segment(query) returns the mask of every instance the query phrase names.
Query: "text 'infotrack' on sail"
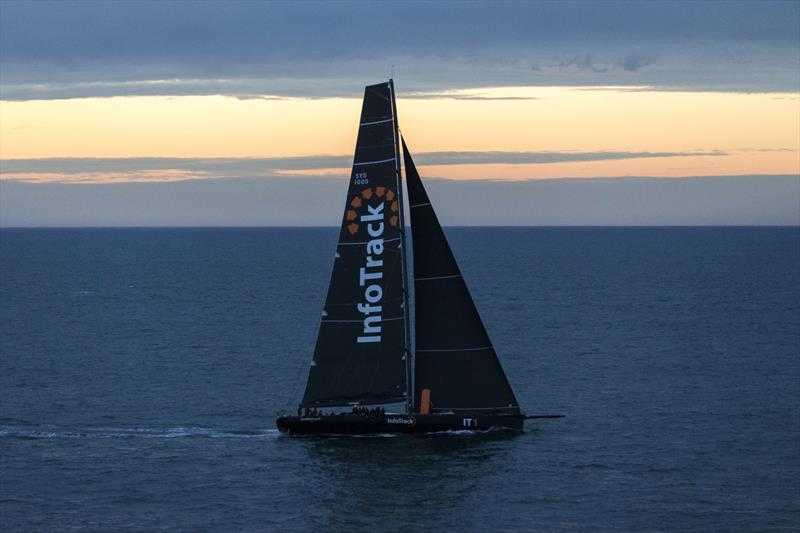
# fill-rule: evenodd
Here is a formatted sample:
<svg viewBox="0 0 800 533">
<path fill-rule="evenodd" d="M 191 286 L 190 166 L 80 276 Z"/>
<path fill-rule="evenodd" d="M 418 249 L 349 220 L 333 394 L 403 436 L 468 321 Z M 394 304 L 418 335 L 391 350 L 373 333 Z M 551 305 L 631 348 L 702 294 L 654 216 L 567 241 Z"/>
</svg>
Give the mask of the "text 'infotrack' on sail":
<svg viewBox="0 0 800 533">
<path fill-rule="evenodd" d="M 364 294 L 365 301 L 357 304 L 357 310 L 365 316 L 363 323 L 363 335 L 357 337 L 357 343 L 370 343 L 381 342 L 381 336 L 382 308 L 381 303 L 383 291 L 379 281 L 383 278 L 383 259 L 381 259 L 384 249 L 384 241 L 382 237 L 384 233 L 384 203 L 382 202 L 375 207 L 367 205 L 368 214 L 360 216 L 360 222 L 366 223 L 368 235 L 373 238 L 367 242 L 365 266 L 359 269 L 359 286 L 365 287 Z"/>
</svg>

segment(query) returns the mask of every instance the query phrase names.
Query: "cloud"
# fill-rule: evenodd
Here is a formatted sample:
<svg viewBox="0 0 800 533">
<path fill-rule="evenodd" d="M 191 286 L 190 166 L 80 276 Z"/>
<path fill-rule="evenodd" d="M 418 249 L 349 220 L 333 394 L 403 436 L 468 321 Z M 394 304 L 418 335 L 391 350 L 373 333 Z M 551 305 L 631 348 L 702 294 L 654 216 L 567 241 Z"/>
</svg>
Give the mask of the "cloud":
<svg viewBox="0 0 800 533">
<path fill-rule="evenodd" d="M 581 56 L 577 56 L 559 65 L 563 68 L 573 67 L 579 71 L 588 71 L 596 73 L 605 73 L 609 70 L 607 66 L 603 65 L 596 65 L 592 55 L 588 54 Z"/>
<path fill-rule="evenodd" d="M 142 94 L 226 94 L 247 97 L 265 95 L 312 97 L 357 94 L 364 84 L 390 77 L 393 67 L 401 89 L 411 92 L 438 92 L 467 87 L 538 85 L 637 85 L 776 92 L 796 91 L 800 83 L 797 72 L 800 37 L 800 4 L 793 2 L 546 2 L 468 3 L 455 10 L 448 3 L 362 2 L 283 3 L 271 2 L 5 2 L 0 3 L 0 92 L 4 99 L 65 98 Z M 648 68 L 658 57 L 658 69 Z"/>
<path fill-rule="evenodd" d="M 452 91 L 430 92 L 405 92 L 400 95 L 404 99 L 418 99 L 433 100 L 442 99 L 472 101 L 505 101 L 522 100 L 526 101 L 535 100 L 539 100 L 542 98 L 530 96 L 498 96 L 486 94 L 474 93 L 465 93 L 460 91 L 450 90 Z"/>
<path fill-rule="evenodd" d="M 666 178 L 608 178 L 545 180 L 517 182 L 436 180 L 428 178 L 426 185 L 441 221 L 447 225 L 800 225 L 800 179 L 795 175 Z M 83 184 L 79 185 L 0 182 L 0 226 L 335 226 L 340 221 L 346 178 L 282 177 L 267 180 L 252 178 L 194 180 L 160 183 Z"/>
<path fill-rule="evenodd" d="M 260 158 L 182 158 L 160 157 L 120 158 L 70 158 L 10 159 L 0 160 L 0 176 L 7 181 L 81 183 L 104 182 L 140 182 L 231 177 L 272 177 L 295 173 L 309 173 L 325 169 L 341 169 L 340 175 L 346 175 L 352 163 L 352 156 L 324 155 L 312 156 Z M 414 156 L 419 165 L 485 165 L 494 164 L 517 165 L 542 164 L 583 161 L 599 161 L 648 158 L 665 158 L 699 156 L 715 157 L 728 155 L 724 150 L 706 151 L 662 152 L 617 152 L 611 151 L 589 152 L 541 152 L 459 151 L 421 152 Z"/>
<path fill-rule="evenodd" d="M 726 156 L 727 152 L 717 150 L 707 151 L 661 152 L 621 152 L 617 151 L 585 152 L 510 152 L 488 151 L 484 152 L 454 151 L 432 152 L 415 154 L 414 158 L 422 165 L 495 164 L 521 165 L 526 164 L 542 164 L 581 161 L 596 161 L 649 158 L 663 158 L 697 156 Z"/>
<path fill-rule="evenodd" d="M 634 52 L 618 60 L 616 64 L 619 67 L 628 72 L 637 72 L 643 68 L 651 65 L 655 62 L 655 58 Z"/>
<path fill-rule="evenodd" d="M 594 57 L 590 54 L 574 57 L 568 61 L 560 63 L 561 68 L 566 68 L 573 67 L 579 71 L 588 71 L 601 74 L 617 71 L 632 72 L 637 72 L 655 63 L 655 57 L 637 52 L 633 52 L 608 63 L 598 63 Z"/>
</svg>

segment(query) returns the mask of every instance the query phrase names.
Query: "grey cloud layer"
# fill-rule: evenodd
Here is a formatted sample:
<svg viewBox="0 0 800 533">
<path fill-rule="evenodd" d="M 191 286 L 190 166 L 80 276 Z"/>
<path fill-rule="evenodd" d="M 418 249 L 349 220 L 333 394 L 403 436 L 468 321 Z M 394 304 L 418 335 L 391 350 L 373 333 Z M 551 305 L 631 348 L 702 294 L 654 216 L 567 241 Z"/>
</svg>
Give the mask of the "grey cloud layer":
<svg viewBox="0 0 800 533">
<path fill-rule="evenodd" d="M 315 156 L 260 158 L 71 158 L 15 159 L 0 160 L 0 172 L 11 174 L 35 174 L 50 173 L 66 175 L 100 173 L 130 173 L 148 171 L 182 170 L 210 177 L 243 176 L 271 176 L 276 172 L 295 171 L 311 171 L 320 169 L 349 167 L 353 161 L 350 156 L 319 155 Z M 460 151 L 424 152 L 414 155 L 420 165 L 537 164 L 582 161 L 594 161 L 651 158 L 665 158 L 691 156 L 726 156 L 726 152 L 717 150 L 704 152 L 498 152 L 494 151 L 480 152 Z"/>
<path fill-rule="evenodd" d="M 223 94 L 247 96 L 267 94 L 298 96 L 353 95 L 367 82 L 389 77 L 393 64 L 402 90 L 411 92 L 500 85 L 641 85 L 723 90 L 792 91 L 799 87 L 798 58 L 800 43 L 800 4 L 796 2 L 526 2 L 460 4 L 457 9 L 447 3 L 406 3 L 112 2 L 3 2 L 0 6 L 0 88 L 4 99 L 53 98 L 131 94 Z"/>
<path fill-rule="evenodd" d="M 728 177 L 661 178 L 596 178 L 585 180 L 553 180 L 514 182 L 427 180 L 426 185 L 442 222 L 450 225 L 800 225 L 800 176 L 732 176 Z M 0 181 L 0 226 L 268 226 L 272 225 L 335 226 L 340 218 L 346 180 L 338 178 L 264 178 L 190 180 L 168 183 L 129 183 L 96 185 L 36 184 Z"/>
</svg>

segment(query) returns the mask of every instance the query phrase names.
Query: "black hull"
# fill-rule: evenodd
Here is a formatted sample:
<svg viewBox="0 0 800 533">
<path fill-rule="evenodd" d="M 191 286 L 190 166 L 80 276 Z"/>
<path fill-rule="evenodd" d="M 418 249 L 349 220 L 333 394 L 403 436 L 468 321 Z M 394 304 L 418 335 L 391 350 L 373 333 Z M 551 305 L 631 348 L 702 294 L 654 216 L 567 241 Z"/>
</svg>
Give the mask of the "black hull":
<svg viewBox="0 0 800 533">
<path fill-rule="evenodd" d="M 347 415 L 328 415 L 320 417 L 309 417 L 283 416 L 278 418 L 277 423 L 278 429 L 289 434 L 352 435 L 384 434 L 388 433 L 417 434 L 451 431 L 475 431 L 500 430 L 524 431 L 524 415 L 482 415 L 478 416 L 464 415 L 393 415 L 373 416 L 345 414 Z"/>
</svg>

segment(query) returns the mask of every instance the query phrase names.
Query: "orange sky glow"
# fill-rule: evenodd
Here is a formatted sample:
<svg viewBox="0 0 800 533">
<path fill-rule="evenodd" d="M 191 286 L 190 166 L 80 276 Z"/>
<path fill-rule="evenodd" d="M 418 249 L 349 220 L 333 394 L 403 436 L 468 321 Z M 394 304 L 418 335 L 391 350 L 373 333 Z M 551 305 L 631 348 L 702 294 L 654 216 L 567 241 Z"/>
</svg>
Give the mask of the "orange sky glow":
<svg viewBox="0 0 800 533">
<path fill-rule="evenodd" d="M 427 98 L 423 93 L 410 99 L 398 94 L 400 128 L 415 153 L 445 151 L 553 152 L 691 152 L 699 155 L 535 164 L 420 165 L 426 176 L 456 179 L 534 179 L 572 177 L 729 175 L 738 174 L 800 174 L 800 95 L 788 93 L 741 93 L 669 92 L 617 87 L 596 88 L 526 87 L 455 91 L 448 97 Z M 63 157 L 89 158 L 168 157 L 277 157 L 319 155 L 352 155 L 361 102 L 359 98 L 286 98 L 240 99 L 218 96 L 126 97 L 1 102 L 0 109 L 0 160 Z M 130 176 L 131 180 L 169 180 L 199 177 L 183 172 L 165 172 L 161 175 Z M 126 175 L 83 175 L 83 182 L 125 181 Z M 315 175 L 347 175 L 347 168 L 291 172 Z M 58 181 L 60 176 L 39 174 L 36 181 Z M 4 173 L 4 179 L 22 179 L 19 175 Z"/>
</svg>

